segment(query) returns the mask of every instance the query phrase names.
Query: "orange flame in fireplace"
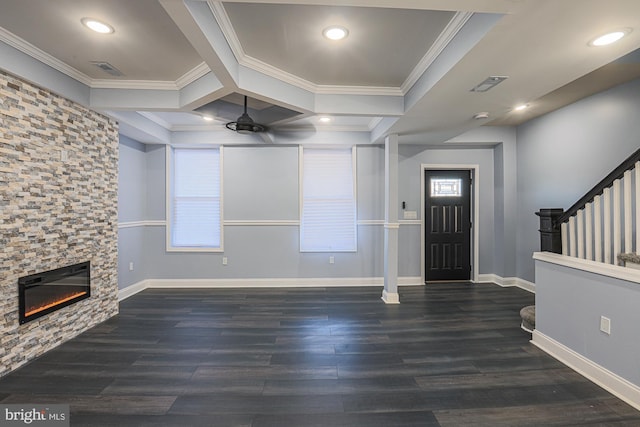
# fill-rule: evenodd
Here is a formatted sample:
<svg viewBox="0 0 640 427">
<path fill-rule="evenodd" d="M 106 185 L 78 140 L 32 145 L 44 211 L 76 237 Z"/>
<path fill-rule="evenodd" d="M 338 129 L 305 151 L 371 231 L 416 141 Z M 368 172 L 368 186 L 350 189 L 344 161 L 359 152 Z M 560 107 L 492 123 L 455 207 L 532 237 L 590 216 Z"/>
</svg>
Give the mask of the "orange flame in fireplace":
<svg viewBox="0 0 640 427">
<path fill-rule="evenodd" d="M 55 306 L 74 299 L 87 294 L 86 290 L 81 292 L 78 292 L 66 297 L 60 299 L 48 304 L 35 308 L 30 310 L 25 313 L 25 318 L 48 309 Z"/>
</svg>

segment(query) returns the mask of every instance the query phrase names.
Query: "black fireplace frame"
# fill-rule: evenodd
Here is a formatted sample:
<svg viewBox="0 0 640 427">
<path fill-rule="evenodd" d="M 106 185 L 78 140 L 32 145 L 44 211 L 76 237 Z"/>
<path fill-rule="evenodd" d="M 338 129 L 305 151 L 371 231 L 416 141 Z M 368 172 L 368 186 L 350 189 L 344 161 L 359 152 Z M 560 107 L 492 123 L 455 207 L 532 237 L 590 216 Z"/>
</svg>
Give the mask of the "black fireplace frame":
<svg viewBox="0 0 640 427">
<path fill-rule="evenodd" d="M 24 324 L 82 300 L 89 298 L 91 294 L 91 288 L 90 261 L 84 262 L 56 269 L 25 276 L 18 279 L 19 297 L 19 323 Z M 26 317 L 26 293 L 28 289 L 44 285 L 61 280 L 67 277 L 73 276 L 86 278 L 86 293 L 69 300 L 60 303 Z"/>
</svg>

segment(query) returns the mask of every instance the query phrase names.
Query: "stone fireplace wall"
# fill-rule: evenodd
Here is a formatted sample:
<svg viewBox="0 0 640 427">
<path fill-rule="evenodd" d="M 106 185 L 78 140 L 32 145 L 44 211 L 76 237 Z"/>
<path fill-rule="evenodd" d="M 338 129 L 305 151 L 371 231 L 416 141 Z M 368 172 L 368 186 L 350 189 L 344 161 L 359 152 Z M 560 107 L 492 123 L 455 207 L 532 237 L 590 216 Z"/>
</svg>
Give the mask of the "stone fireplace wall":
<svg viewBox="0 0 640 427">
<path fill-rule="evenodd" d="M 117 223 L 118 129 L 115 121 L 71 101 L 0 71 L 0 372 L 1 376 L 118 313 L 117 290 Z M 18 325 L 18 277 L 83 262 L 91 261 L 91 297 L 26 324 Z"/>
</svg>

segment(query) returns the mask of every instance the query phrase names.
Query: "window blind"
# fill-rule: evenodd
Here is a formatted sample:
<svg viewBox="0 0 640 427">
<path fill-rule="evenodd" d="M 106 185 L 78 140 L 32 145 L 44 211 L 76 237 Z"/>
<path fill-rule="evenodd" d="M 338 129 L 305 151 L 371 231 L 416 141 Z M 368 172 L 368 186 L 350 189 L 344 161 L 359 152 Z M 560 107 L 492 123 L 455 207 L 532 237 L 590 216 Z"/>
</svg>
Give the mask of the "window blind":
<svg viewBox="0 0 640 427">
<path fill-rule="evenodd" d="M 171 246 L 176 247 L 221 248 L 221 206 L 220 149 L 173 149 L 173 188 L 171 214 Z"/>
<path fill-rule="evenodd" d="M 302 205 L 300 233 L 300 250 L 311 252 L 328 252 L 357 251 L 357 243 L 354 154 L 352 149 L 304 149 L 303 154 L 302 181 Z"/>
</svg>

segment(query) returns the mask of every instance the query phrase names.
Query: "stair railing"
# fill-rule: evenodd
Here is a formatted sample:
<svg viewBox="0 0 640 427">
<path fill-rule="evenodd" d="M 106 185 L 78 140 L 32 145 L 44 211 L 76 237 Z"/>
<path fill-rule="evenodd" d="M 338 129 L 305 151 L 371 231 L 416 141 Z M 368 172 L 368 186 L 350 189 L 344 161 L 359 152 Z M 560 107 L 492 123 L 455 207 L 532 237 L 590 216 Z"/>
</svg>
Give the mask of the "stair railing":
<svg viewBox="0 0 640 427">
<path fill-rule="evenodd" d="M 622 253 L 640 252 L 640 233 L 637 229 L 640 225 L 640 148 L 630 156 L 565 212 L 556 218 L 556 224 L 561 224 L 562 254 L 574 257 L 612 264 L 617 264 L 617 256 Z"/>
</svg>

